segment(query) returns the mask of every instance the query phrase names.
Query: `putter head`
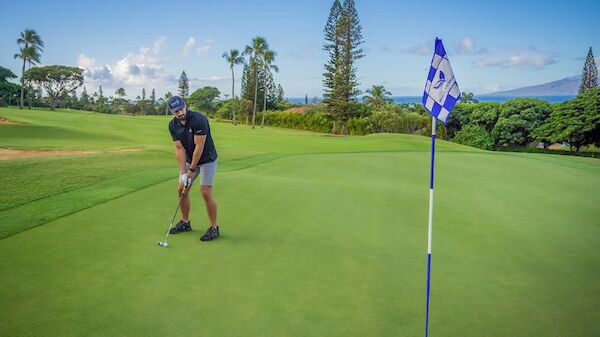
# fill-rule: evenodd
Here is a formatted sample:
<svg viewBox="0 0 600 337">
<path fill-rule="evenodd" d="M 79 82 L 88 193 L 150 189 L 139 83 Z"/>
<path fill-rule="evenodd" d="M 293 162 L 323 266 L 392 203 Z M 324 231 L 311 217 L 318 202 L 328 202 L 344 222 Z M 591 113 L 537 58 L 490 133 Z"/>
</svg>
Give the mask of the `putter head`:
<svg viewBox="0 0 600 337">
<path fill-rule="evenodd" d="M 166 242 L 158 242 L 158 245 L 162 247 L 168 247 L 168 243 Z"/>
</svg>

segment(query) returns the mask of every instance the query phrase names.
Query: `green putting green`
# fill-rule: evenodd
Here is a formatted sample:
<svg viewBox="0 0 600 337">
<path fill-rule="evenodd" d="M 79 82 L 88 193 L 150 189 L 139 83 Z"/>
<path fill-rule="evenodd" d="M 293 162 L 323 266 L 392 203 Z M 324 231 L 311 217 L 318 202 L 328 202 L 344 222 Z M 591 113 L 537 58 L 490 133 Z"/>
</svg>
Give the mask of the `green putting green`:
<svg viewBox="0 0 600 337">
<path fill-rule="evenodd" d="M 207 223 L 198 187 L 192 191 L 192 232 L 170 236 L 168 249 L 159 247 L 175 207 L 177 172 L 164 117 L 127 117 L 59 111 L 34 111 L 24 115 L 17 110 L 0 109 L 0 117 L 32 124 L 0 125 L 0 147 L 97 149 L 100 153 L 73 157 L 40 158 L 0 161 L 1 200 L 0 227 L 6 237 L 0 241 L 0 336 L 423 336 L 427 231 L 429 138 L 405 135 L 376 135 L 364 137 L 341 137 L 272 128 L 258 129 L 211 122 L 220 161 L 215 187 L 222 237 L 207 243 L 198 241 Z M 437 153 L 433 243 L 430 336 L 594 336 L 600 334 L 600 261 L 598 250 L 600 243 L 600 162 L 596 159 L 535 154 L 492 153 L 440 141 Z M 83 181 L 54 182 L 95 168 L 99 172 Z M 73 132 L 64 144 L 51 138 L 56 127 Z M 111 148 L 142 148 L 138 153 L 112 153 Z M 24 191 L 18 186 L 35 187 L 38 192 Z M 30 131 L 51 143 L 27 136 Z M 14 128 L 32 129 L 16 132 Z"/>
</svg>

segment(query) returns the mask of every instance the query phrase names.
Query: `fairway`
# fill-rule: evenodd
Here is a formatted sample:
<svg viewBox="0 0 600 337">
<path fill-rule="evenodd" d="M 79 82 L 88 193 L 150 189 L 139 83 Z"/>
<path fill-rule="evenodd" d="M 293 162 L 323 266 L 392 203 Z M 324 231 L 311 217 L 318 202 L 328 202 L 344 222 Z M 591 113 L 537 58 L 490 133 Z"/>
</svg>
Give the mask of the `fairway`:
<svg viewBox="0 0 600 337">
<path fill-rule="evenodd" d="M 66 111 L 1 109 L 0 116 L 19 123 L 0 125 L 0 147 L 23 149 L 68 149 L 96 151 L 92 154 L 0 161 L 0 336 L 422 336 L 424 327 L 430 139 L 422 136 L 381 134 L 359 137 L 338 137 L 322 134 L 273 128 L 257 129 L 210 120 L 220 162 L 214 189 L 222 237 L 208 243 L 198 240 L 208 223 L 197 186 L 192 193 L 192 232 L 169 236 L 169 248 L 158 248 L 177 202 L 176 187 L 178 173 L 167 128 L 168 117 L 131 117 Z M 600 159 L 535 154 L 487 152 L 440 140 L 437 145 L 431 293 L 430 336 L 600 336 L 600 206 Z"/>
</svg>

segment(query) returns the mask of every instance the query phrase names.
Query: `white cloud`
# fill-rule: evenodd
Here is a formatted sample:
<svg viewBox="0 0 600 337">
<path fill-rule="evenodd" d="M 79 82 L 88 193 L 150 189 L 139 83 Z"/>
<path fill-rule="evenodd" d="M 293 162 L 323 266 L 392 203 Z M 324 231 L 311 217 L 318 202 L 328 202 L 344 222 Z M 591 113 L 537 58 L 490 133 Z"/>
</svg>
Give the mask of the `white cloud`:
<svg viewBox="0 0 600 337">
<path fill-rule="evenodd" d="M 211 76 L 207 76 L 209 77 L 190 78 L 188 79 L 191 85 L 202 85 L 207 83 L 205 82 L 216 82 L 231 81 L 231 77 Z"/>
<path fill-rule="evenodd" d="M 471 37 L 465 36 L 456 47 L 455 49 L 457 54 L 475 54 L 484 53 L 488 50 L 477 45 Z"/>
<path fill-rule="evenodd" d="M 163 46 L 165 45 L 166 41 L 166 37 L 162 36 L 159 36 L 155 41 L 153 44 L 153 47 L 152 52 L 157 55 L 159 54 Z"/>
<path fill-rule="evenodd" d="M 464 92 L 471 92 L 477 95 L 507 90 L 514 88 L 512 87 L 496 83 L 486 83 L 484 84 L 476 84 L 466 85 L 460 89 Z"/>
<path fill-rule="evenodd" d="M 146 47 L 141 47 L 138 53 L 130 52 L 124 57 L 110 64 L 99 64 L 95 59 L 84 54 L 78 56 L 78 66 L 84 70 L 85 81 L 87 85 L 98 86 L 102 85 L 106 96 L 112 95 L 115 90 L 120 87 L 124 87 L 128 92 L 128 96 L 132 97 L 136 96 L 135 91 L 141 91 L 141 88 L 146 88 L 148 92 L 152 88 L 163 88 L 172 87 L 177 83 L 177 78 L 171 74 L 163 67 L 161 58 L 159 53 L 166 40 L 164 37 L 160 37 L 155 40 L 152 48 Z"/>
<path fill-rule="evenodd" d="M 473 41 L 470 37 L 464 37 L 457 47 L 457 52 L 460 53 L 470 54 L 475 52 L 475 45 Z"/>
<path fill-rule="evenodd" d="M 504 68 L 513 68 L 517 67 L 522 68 L 529 68 L 542 69 L 551 64 L 557 63 L 557 58 L 556 54 L 548 52 L 541 52 L 534 48 L 516 51 L 506 51 L 495 53 L 485 58 L 482 58 L 474 61 L 474 65 L 481 68 L 486 67 L 491 67 L 496 66 Z"/>
<path fill-rule="evenodd" d="M 88 57 L 83 54 L 80 54 L 78 57 L 78 65 L 83 68 L 94 65 L 96 62 L 96 60 L 92 58 Z"/>
<path fill-rule="evenodd" d="M 199 55 L 202 55 L 211 49 L 214 41 L 213 39 L 207 39 L 204 44 L 196 49 L 196 53 Z"/>
<path fill-rule="evenodd" d="M 95 59 L 88 57 L 83 54 L 79 54 L 77 63 L 80 68 L 84 69 L 84 75 L 86 79 L 94 81 L 110 80 L 112 77 L 110 66 L 106 65 L 101 65 L 97 64 Z"/>
<path fill-rule="evenodd" d="M 466 35 L 455 47 L 456 54 L 475 54 L 484 53 L 488 50 L 479 46 L 475 43 L 474 39 Z M 405 51 L 410 54 L 419 55 L 432 55 L 434 51 L 434 44 L 430 42 L 425 42 L 411 47 L 406 49 Z M 385 51 L 389 51 L 384 48 L 382 48 Z M 445 49 L 448 51 L 448 48 Z M 445 46 L 448 47 L 448 45 Z"/>
<path fill-rule="evenodd" d="M 484 89 L 485 92 L 496 92 L 501 90 L 501 86 L 498 84 L 485 84 L 483 89 Z"/>
<path fill-rule="evenodd" d="M 405 50 L 410 54 L 423 55 L 425 55 L 433 54 L 433 45 L 424 43 L 422 44 L 416 45 Z"/>
<path fill-rule="evenodd" d="M 182 53 L 185 58 L 188 54 L 190 49 L 194 46 L 195 42 L 195 40 L 193 37 L 189 37 L 186 43 L 183 48 L 183 53 Z"/>
</svg>

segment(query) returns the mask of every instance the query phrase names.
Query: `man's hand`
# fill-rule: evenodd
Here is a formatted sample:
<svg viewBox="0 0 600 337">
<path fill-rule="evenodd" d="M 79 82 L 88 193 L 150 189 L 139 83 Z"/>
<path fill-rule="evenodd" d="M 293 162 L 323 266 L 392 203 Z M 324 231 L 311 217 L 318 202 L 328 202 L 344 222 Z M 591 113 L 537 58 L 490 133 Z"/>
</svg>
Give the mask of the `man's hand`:
<svg viewBox="0 0 600 337">
<path fill-rule="evenodd" d="M 188 187 L 191 183 L 192 177 L 191 177 L 187 174 L 191 172 L 180 174 L 179 180 L 181 184 L 182 183 L 184 187 Z M 193 173 L 192 171 L 191 173 Z"/>
<path fill-rule="evenodd" d="M 188 186 L 191 185 L 192 178 L 193 179 L 194 179 L 196 175 L 196 172 L 194 171 L 188 170 L 187 174 L 186 172 L 187 179 L 188 177 L 189 182 Z"/>
</svg>

